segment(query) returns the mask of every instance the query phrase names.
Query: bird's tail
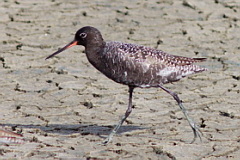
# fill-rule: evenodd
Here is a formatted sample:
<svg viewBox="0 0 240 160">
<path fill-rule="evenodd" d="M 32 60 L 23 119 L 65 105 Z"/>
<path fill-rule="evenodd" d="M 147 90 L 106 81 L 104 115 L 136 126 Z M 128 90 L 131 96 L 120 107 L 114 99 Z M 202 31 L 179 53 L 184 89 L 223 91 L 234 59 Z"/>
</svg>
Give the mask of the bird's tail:
<svg viewBox="0 0 240 160">
<path fill-rule="evenodd" d="M 207 58 L 193 58 L 194 62 L 202 62 L 207 60 Z"/>
</svg>

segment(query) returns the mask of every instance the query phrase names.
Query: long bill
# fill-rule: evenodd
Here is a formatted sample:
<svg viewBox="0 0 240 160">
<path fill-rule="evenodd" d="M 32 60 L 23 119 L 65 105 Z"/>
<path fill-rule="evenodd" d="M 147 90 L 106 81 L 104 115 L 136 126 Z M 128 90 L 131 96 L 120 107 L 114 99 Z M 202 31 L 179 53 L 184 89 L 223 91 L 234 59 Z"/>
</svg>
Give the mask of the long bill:
<svg viewBox="0 0 240 160">
<path fill-rule="evenodd" d="M 73 46 L 77 45 L 78 42 L 75 40 L 71 42 L 64 47 L 55 52 L 46 58 L 46 60 L 56 55 L 69 48 Z"/>
</svg>

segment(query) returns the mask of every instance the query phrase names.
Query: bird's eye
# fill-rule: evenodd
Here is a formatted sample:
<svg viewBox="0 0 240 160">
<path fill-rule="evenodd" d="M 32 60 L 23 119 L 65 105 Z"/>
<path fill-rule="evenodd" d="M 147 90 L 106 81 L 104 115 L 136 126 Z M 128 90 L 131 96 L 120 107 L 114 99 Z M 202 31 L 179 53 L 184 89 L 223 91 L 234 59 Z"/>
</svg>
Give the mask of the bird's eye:
<svg viewBox="0 0 240 160">
<path fill-rule="evenodd" d="M 85 33 L 80 33 L 79 37 L 80 36 L 82 38 L 86 38 L 87 34 Z"/>
</svg>

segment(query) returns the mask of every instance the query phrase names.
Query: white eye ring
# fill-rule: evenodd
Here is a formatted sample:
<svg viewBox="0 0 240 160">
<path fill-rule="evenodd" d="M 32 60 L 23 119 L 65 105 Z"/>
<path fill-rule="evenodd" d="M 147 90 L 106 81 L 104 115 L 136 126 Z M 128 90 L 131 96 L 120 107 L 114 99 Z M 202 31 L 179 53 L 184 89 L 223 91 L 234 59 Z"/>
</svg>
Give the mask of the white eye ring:
<svg viewBox="0 0 240 160">
<path fill-rule="evenodd" d="M 87 34 L 85 33 L 80 33 L 79 37 L 80 36 L 82 38 L 86 38 L 87 36 Z"/>
</svg>

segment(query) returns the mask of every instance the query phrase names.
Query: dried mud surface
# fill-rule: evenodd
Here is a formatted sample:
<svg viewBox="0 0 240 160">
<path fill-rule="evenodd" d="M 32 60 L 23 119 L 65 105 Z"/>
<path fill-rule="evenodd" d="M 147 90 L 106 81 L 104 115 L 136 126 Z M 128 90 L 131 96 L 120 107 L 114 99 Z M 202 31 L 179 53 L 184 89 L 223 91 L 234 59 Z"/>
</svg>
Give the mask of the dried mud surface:
<svg viewBox="0 0 240 160">
<path fill-rule="evenodd" d="M 44 0 L 39 1 L 25 0 L 2 0 L 0 4 L 0 36 L 0 124 L 11 130 L 22 133 L 27 140 L 24 144 L 12 145 L 0 145 L 0 159 L 14 158 L 19 159 L 181 159 L 236 159 L 240 157 L 240 76 L 239 72 L 240 66 L 240 2 L 236 0 L 227 1 L 223 0 L 195 0 L 175 1 L 171 0 L 133 1 L 84 1 Z M 200 127 L 203 133 L 203 139 L 201 143 L 198 139 L 194 144 L 189 144 L 193 136 L 192 131 L 175 101 L 167 94 L 160 89 L 136 89 L 134 93 L 134 102 L 135 107 L 131 115 L 110 144 L 106 146 L 98 145 L 109 133 L 126 109 L 128 96 L 127 87 L 116 83 L 106 78 L 89 64 L 83 52 L 84 47 L 74 47 L 47 61 L 44 59 L 49 55 L 72 40 L 76 30 L 88 24 L 99 29 L 106 40 L 129 42 L 150 46 L 173 54 L 191 57 L 207 57 L 208 61 L 204 65 L 210 69 L 206 72 L 191 76 L 173 84 L 164 86 L 179 94 L 190 114 Z"/>
</svg>

